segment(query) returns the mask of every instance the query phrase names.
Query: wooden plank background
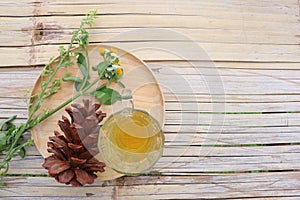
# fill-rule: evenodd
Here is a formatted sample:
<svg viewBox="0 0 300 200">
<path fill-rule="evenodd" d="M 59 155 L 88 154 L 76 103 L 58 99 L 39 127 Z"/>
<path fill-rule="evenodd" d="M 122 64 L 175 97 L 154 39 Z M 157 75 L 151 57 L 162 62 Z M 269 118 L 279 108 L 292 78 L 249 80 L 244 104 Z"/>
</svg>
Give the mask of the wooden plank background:
<svg viewBox="0 0 300 200">
<path fill-rule="evenodd" d="M 140 48 L 133 53 L 146 62 L 163 88 L 166 106 L 166 119 L 164 129 L 166 140 L 164 155 L 149 173 L 138 177 L 124 177 L 109 181 L 97 181 L 93 185 L 80 188 L 73 188 L 58 184 L 52 179 L 45 176 L 46 172 L 41 166 L 43 159 L 34 146 L 27 149 L 28 155 L 25 159 L 15 158 L 11 165 L 9 176 L 5 178 L 7 186 L 0 188 L 0 197 L 7 199 L 183 199 L 239 199 L 243 198 L 258 199 L 300 199 L 300 193 L 300 113 L 300 47 L 300 5 L 298 0 L 265 0 L 261 1 L 247 0 L 202 0 L 192 1 L 168 0 L 164 1 L 154 0 L 105 0 L 101 1 L 91 0 L 21 0 L 14 2 L 6 0 L 0 0 L 0 120 L 14 114 L 18 115 L 17 123 L 25 121 L 27 116 L 26 106 L 23 95 L 28 88 L 32 88 L 44 65 L 50 57 L 58 54 L 57 47 L 68 44 L 72 32 L 90 9 L 98 9 L 98 17 L 93 28 L 89 29 L 91 44 L 109 44 L 129 50 Z M 187 55 L 185 58 L 160 49 L 165 47 Z M 205 54 L 201 56 L 191 48 L 191 44 L 198 45 Z M 189 92 L 181 80 L 185 80 L 193 92 Z M 182 37 L 172 37 L 167 33 L 176 33 Z M 26 137 L 30 137 L 30 133 L 26 133 Z"/>
</svg>

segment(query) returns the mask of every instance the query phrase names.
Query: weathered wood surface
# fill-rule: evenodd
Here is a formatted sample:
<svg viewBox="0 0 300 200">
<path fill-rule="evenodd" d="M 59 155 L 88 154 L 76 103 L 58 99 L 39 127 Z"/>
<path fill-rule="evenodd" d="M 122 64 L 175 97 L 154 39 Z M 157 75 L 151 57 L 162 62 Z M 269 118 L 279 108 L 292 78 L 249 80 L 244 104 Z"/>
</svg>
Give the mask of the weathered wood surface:
<svg viewBox="0 0 300 200">
<path fill-rule="evenodd" d="M 151 68 L 163 90 L 166 108 L 164 130 L 166 137 L 166 145 L 163 157 L 151 171 L 152 176 L 125 177 L 110 181 L 98 181 L 93 185 L 82 188 L 74 188 L 57 184 L 53 179 L 43 176 L 47 173 L 41 166 L 43 159 L 35 147 L 27 148 L 28 156 L 24 159 L 16 158 L 11 162 L 10 176 L 5 178 L 7 186 L 0 188 L 0 198 L 9 199 L 133 199 L 200 199 L 239 199 L 243 198 L 260 199 L 300 199 L 299 173 L 300 167 L 300 47 L 300 5 L 298 0 L 267 0 L 263 1 L 241 0 L 189 1 L 106 0 L 102 1 L 64 0 L 59 1 L 41 0 L 22 0 L 15 2 L 0 0 L 0 120 L 17 113 L 17 122 L 22 122 L 26 120 L 27 113 L 23 95 L 28 88 L 32 88 L 44 65 L 51 56 L 57 55 L 58 46 L 67 44 L 73 31 L 88 10 L 96 8 L 99 14 L 94 27 L 89 30 L 92 44 L 104 43 L 120 47 L 131 51 L 141 59 Z M 30 137 L 30 133 L 26 133 L 26 137 Z"/>
<path fill-rule="evenodd" d="M 272 172 L 274 173 L 246 174 L 224 174 L 226 175 L 211 174 L 184 176 L 172 176 L 150 177 L 140 176 L 142 177 L 130 177 L 120 178 L 116 180 L 108 181 L 97 181 L 95 185 L 82 188 L 72 188 L 72 193 L 70 188 L 60 187 L 51 179 L 43 177 L 29 177 L 25 178 L 15 177 L 6 178 L 9 185 L 2 193 L 6 196 L 14 196 L 7 199 L 39 199 L 46 195 L 53 199 L 60 199 L 64 198 L 69 199 L 75 196 L 78 198 L 101 199 L 155 199 L 207 199 L 214 198 L 221 199 L 243 198 L 264 199 L 276 199 L 280 198 L 289 199 L 297 199 L 300 185 L 299 178 L 299 172 Z M 24 189 L 21 191 L 16 192 L 20 186 Z M 43 184 L 43 187 L 36 188 L 36 186 Z"/>
</svg>

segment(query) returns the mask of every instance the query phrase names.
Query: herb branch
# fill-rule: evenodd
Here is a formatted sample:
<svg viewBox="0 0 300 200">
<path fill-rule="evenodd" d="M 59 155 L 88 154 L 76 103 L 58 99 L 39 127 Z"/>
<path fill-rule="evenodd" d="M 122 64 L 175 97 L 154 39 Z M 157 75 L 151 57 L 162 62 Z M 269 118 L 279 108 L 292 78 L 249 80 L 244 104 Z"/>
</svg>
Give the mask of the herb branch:
<svg viewBox="0 0 300 200">
<path fill-rule="evenodd" d="M 79 29 L 73 31 L 70 43 L 66 49 L 63 47 L 59 47 L 59 58 L 55 59 L 51 58 L 49 62 L 45 65 L 45 69 L 41 72 L 41 79 L 40 92 L 29 97 L 28 104 L 28 112 L 29 112 L 27 121 L 16 126 L 11 122 L 18 117 L 17 116 L 13 116 L 1 122 L 0 123 L 0 155 L 4 156 L 0 164 L 0 185 L 3 185 L 2 178 L 6 175 L 9 168 L 9 162 L 13 157 L 18 156 L 25 157 L 26 153 L 24 147 L 32 145 L 33 141 L 31 138 L 24 142 L 23 134 L 31 128 L 40 123 L 79 97 L 88 94 L 96 97 L 101 104 L 107 105 L 112 104 L 121 99 L 121 95 L 116 91 L 107 87 L 112 82 L 117 82 L 121 87 L 125 87 L 119 80 L 123 74 L 123 70 L 119 63 L 119 57 L 114 49 L 100 49 L 99 54 L 103 57 L 103 61 L 95 66 L 90 66 L 89 56 L 87 47 L 89 43 L 88 40 L 89 34 L 85 27 L 88 26 L 92 26 L 96 16 L 96 10 L 91 10 L 81 22 Z M 47 99 L 59 92 L 61 83 L 63 81 L 73 82 L 77 93 L 59 106 L 52 110 L 44 109 L 43 113 L 36 113 L 42 109 L 42 103 Z M 59 79 L 55 78 L 56 73 L 62 68 L 66 68 L 75 65 L 75 61 L 78 66 L 82 76 L 71 76 L 67 73 L 63 78 Z M 88 91 L 101 80 L 106 80 L 106 82 L 92 91 Z M 91 69 L 99 74 L 95 80 L 90 80 L 91 76 L 90 75 Z"/>
</svg>

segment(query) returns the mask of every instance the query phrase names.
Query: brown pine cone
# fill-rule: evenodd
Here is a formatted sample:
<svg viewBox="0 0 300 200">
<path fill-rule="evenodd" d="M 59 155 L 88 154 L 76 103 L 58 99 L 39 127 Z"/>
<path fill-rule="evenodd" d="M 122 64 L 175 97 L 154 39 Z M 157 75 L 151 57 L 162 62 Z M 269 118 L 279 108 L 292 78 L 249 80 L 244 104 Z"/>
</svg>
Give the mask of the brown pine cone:
<svg viewBox="0 0 300 200">
<path fill-rule="evenodd" d="M 42 166 L 47 169 L 49 174 L 61 183 L 70 184 L 73 186 L 82 186 L 86 184 L 92 184 L 97 176 L 94 172 L 104 172 L 105 164 L 92 157 L 99 152 L 97 145 L 100 127 L 99 123 L 106 117 L 106 114 L 99 110 L 101 104 L 94 104 L 89 100 L 83 100 L 83 105 L 75 103 L 71 105 L 71 108 L 67 108 L 65 109 L 71 117 L 71 122 L 64 116 L 58 122 L 59 127 L 63 131 L 64 135 L 54 130 L 54 136 L 49 137 L 48 147 L 48 152 L 53 154 L 46 158 Z"/>
</svg>

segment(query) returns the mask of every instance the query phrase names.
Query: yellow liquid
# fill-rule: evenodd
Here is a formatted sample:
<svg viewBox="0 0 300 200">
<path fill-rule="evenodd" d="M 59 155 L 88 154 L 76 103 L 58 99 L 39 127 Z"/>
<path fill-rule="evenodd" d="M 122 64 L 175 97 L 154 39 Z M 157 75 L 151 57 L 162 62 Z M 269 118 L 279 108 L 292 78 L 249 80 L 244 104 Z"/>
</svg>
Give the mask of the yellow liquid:
<svg viewBox="0 0 300 200">
<path fill-rule="evenodd" d="M 109 117 L 109 118 L 101 128 L 99 140 L 99 148 L 102 159 L 107 165 L 118 172 L 131 173 L 139 173 L 148 169 L 155 164 L 157 160 L 161 157 L 164 140 L 163 134 L 157 121 L 153 119 L 150 115 L 140 110 L 136 110 L 130 115 L 124 110 Z"/>
<path fill-rule="evenodd" d="M 119 148 L 125 151 L 133 153 L 147 153 L 156 150 L 160 148 L 160 140 L 162 136 L 162 132 L 153 122 L 150 116 L 144 113 L 140 112 L 136 112 L 131 116 L 127 116 L 125 119 L 120 116 L 116 116 L 114 120 L 117 123 L 113 126 L 109 135 L 109 140 L 115 145 Z"/>
</svg>

